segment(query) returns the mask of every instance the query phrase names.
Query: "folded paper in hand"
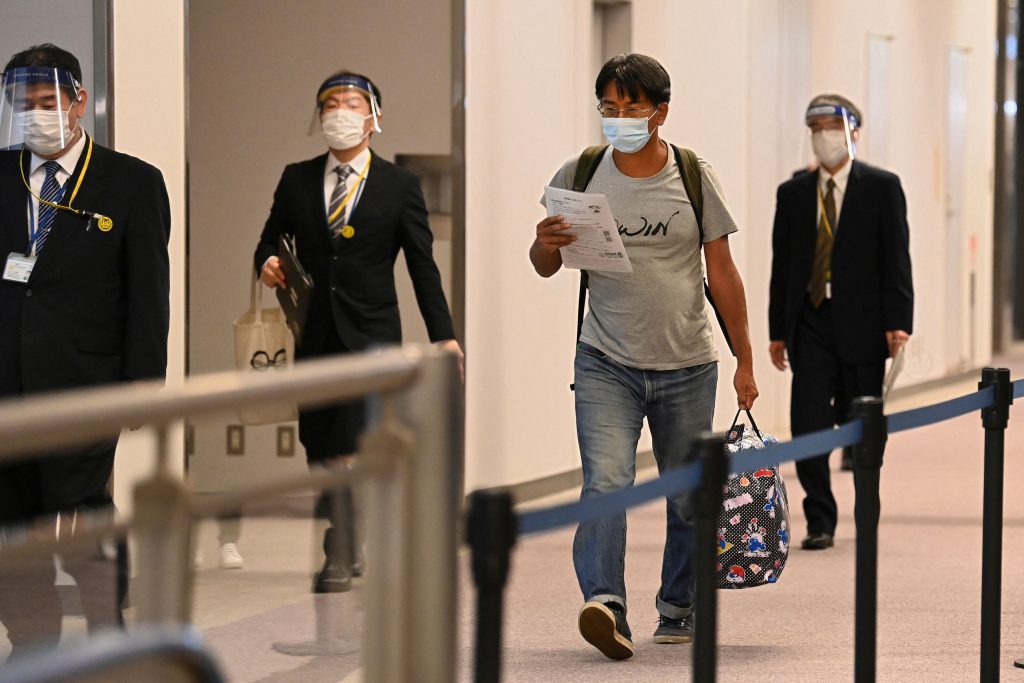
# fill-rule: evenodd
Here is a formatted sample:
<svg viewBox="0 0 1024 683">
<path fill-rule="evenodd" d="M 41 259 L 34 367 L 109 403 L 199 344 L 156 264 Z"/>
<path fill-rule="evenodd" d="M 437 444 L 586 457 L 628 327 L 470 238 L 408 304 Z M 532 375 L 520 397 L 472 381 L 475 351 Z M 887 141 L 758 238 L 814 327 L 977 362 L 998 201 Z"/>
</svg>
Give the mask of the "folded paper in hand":
<svg viewBox="0 0 1024 683">
<path fill-rule="evenodd" d="M 287 324 L 294 337 L 297 347 L 301 342 L 301 335 L 307 318 L 312 292 L 314 285 L 312 278 L 306 273 L 297 258 L 294 247 L 290 240 L 281 235 L 279 239 L 279 262 L 285 278 L 285 286 L 277 288 L 276 293 L 281 307 L 285 314 Z"/>
</svg>

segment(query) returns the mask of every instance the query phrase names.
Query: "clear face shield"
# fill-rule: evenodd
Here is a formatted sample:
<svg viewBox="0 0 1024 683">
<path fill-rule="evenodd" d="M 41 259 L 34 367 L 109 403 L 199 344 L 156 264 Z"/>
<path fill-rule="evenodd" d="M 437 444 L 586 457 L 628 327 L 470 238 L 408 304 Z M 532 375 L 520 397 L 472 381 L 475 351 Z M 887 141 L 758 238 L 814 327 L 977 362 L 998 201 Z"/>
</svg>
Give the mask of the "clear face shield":
<svg viewBox="0 0 1024 683">
<path fill-rule="evenodd" d="M 335 149 L 348 149 L 357 145 L 370 135 L 365 126 L 365 121 L 372 118 L 373 124 L 372 129 L 378 133 L 382 132 L 380 125 L 380 108 L 374 88 L 370 82 L 360 77 L 352 75 L 344 75 L 330 78 L 320 86 L 308 130 L 310 136 L 321 130 L 329 146 Z"/>
<path fill-rule="evenodd" d="M 808 128 L 808 135 L 804 137 L 803 148 L 801 158 L 807 160 L 809 169 L 821 165 L 832 169 L 856 158 L 856 146 L 854 134 L 859 125 L 859 120 L 844 107 L 839 105 L 825 104 L 808 108 L 805 119 Z"/>
<path fill-rule="evenodd" d="M 3 74 L 3 93 L 0 99 L 0 149 L 18 149 L 26 147 L 42 156 L 54 154 L 68 146 L 73 140 L 80 123 L 76 118 L 73 129 L 70 124 L 68 113 L 80 100 L 82 95 L 81 84 L 67 71 L 49 67 L 17 67 L 9 70 Z"/>
</svg>

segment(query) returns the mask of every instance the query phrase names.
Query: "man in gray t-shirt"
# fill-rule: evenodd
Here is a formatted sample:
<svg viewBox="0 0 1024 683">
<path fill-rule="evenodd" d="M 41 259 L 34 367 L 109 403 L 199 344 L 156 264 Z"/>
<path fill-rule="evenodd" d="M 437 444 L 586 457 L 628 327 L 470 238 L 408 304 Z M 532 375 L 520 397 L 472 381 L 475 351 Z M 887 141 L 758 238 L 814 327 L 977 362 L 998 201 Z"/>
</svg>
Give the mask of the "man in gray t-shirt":
<svg viewBox="0 0 1024 683">
<path fill-rule="evenodd" d="M 668 114 L 670 79 L 662 66 L 650 57 L 633 53 L 612 58 L 597 75 L 596 92 L 603 130 L 611 145 L 597 166 L 586 191 L 606 195 L 634 272 L 589 271 L 589 311 L 583 323 L 575 361 L 576 417 L 584 480 L 583 498 L 631 487 L 635 477 L 636 446 L 645 417 L 649 423 L 657 465 L 662 472 L 684 465 L 691 441 L 698 432 L 711 429 L 717 379 L 717 357 L 703 292 L 703 268 L 699 251 L 703 247 L 709 284 L 734 346 L 738 361 L 734 381 L 739 407 L 750 408 L 758 394 L 753 374 L 743 285 L 729 252 L 728 235 L 738 229 L 726 206 L 717 177 L 709 164 L 700 162 L 703 197 L 703 245 L 694 213 L 671 148 L 658 136 Z M 580 635 L 611 659 L 624 659 L 633 655 L 632 635 L 626 620 L 626 591 L 624 583 L 625 513 L 579 526 L 573 546 L 574 564 L 585 603 L 579 614 Z M 695 582 L 692 516 L 687 495 L 669 497 L 662 584 L 655 601 L 661 618 L 653 639 L 658 643 L 687 643 L 693 639 Z M 553 216 L 539 222 L 529 256 L 538 274 L 549 278 L 563 266 L 559 248 L 575 241 L 563 216 Z M 578 160 L 573 158 L 555 174 L 550 185 L 571 190 Z"/>
</svg>

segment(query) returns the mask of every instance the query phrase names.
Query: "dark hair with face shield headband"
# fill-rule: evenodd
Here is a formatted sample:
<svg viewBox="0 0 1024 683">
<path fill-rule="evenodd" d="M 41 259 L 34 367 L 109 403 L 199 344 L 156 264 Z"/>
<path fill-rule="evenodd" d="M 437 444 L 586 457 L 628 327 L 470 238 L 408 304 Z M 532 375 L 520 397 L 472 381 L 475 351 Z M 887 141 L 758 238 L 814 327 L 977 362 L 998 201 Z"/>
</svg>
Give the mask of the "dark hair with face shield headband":
<svg viewBox="0 0 1024 683">
<path fill-rule="evenodd" d="M 82 70 L 78 59 L 71 53 L 51 43 L 45 43 L 33 46 L 12 56 L 4 68 L 5 73 L 13 69 L 21 67 L 42 67 L 58 69 L 67 72 L 74 81 L 70 86 L 62 86 L 71 101 L 78 100 L 82 81 Z"/>
</svg>

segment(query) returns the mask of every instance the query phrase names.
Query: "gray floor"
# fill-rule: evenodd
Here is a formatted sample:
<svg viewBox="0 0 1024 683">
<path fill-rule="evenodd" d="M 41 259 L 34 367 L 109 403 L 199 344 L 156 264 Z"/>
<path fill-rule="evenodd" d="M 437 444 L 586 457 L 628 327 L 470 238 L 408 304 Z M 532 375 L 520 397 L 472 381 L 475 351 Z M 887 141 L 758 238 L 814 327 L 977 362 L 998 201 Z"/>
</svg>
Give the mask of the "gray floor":
<svg viewBox="0 0 1024 683">
<path fill-rule="evenodd" d="M 982 432 L 977 414 L 891 438 L 883 471 L 878 628 L 878 679 L 882 681 L 969 681 L 978 679 L 981 546 Z M 246 518 L 238 545 L 247 562 L 243 570 L 230 571 L 217 568 L 216 526 L 207 522 L 200 530 L 201 565 L 197 575 L 195 619 L 231 681 L 361 681 L 360 641 L 363 607 L 361 586 L 340 596 L 311 596 L 308 591 L 319 543 L 310 520 L 297 516 L 279 518 Z M 658 584 L 664 530 L 663 503 L 653 503 L 630 512 L 627 565 L 631 625 L 636 638 L 636 657 L 624 662 L 610 662 L 580 639 L 574 623 L 580 600 L 570 557 L 572 529 L 523 539 L 516 548 L 507 599 L 505 681 L 677 681 L 691 678 L 690 645 L 655 645 L 651 638 L 657 616 L 653 601 Z M 720 593 L 719 680 L 840 681 L 852 679 L 854 555 L 851 476 L 835 471 L 834 485 L 841 512 L 836 548 L 818 554 L 794 550 L 778 585 Z M 1024 657 L 1024 591 L 1020 586 L 1024 549 L 1024 421 L 1015 413 L 1007 437 L 1001 674 L 1005 680 L 1024 680 L 1024 670 L 1013 668 L 1013 659 Z M 465 561 L 461 578 L 460 631 L 460 680 L 472 680 L 473 594 Z M 804 525 L 799 502 L 803 496 L 791 464 L 784 468 L 792 505 L 794 537 L 799 538 Z M 921 404 L 970 391 L 969 384 L 914 397 L 913 403 Z M 81 633 L 81 619 L 66 619 L 68 633 Z M 576 497 L 570 492 L 533 504 L 544 505 Z"/>
</svg>

